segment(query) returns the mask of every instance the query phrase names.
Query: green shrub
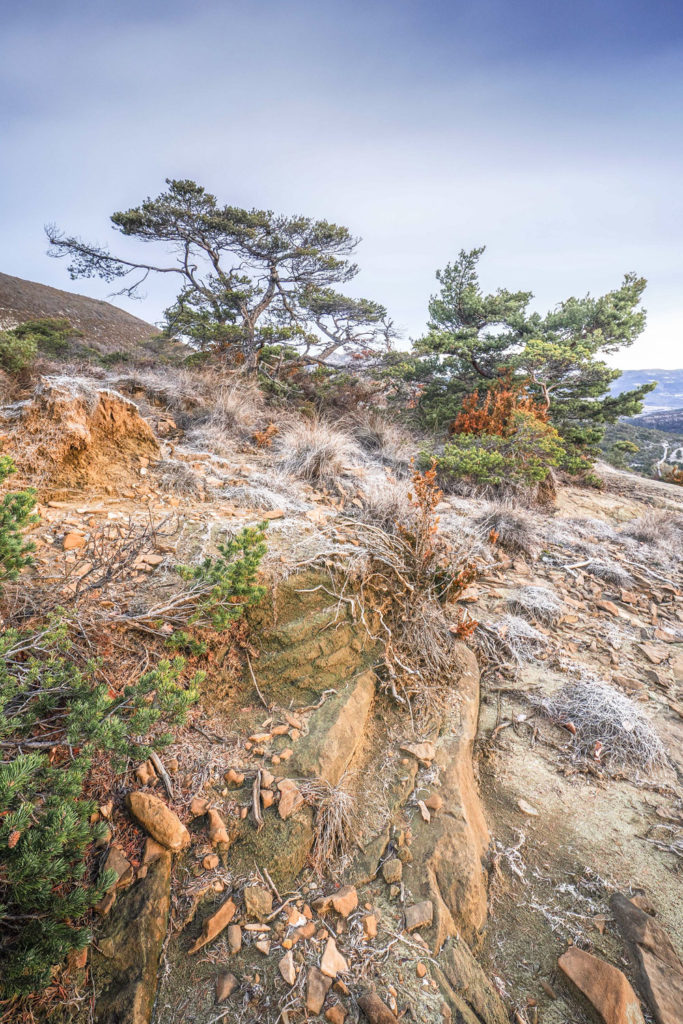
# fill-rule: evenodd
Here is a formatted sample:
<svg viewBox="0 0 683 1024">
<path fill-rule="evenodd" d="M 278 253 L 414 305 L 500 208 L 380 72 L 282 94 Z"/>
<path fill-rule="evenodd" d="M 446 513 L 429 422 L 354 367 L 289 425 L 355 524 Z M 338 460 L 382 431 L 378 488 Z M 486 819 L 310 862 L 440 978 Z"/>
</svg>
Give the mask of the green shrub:
<svg viewBox="0 0 683 1024">
<path fill-rule="evenodd" d="M 0 367 L 11 373 L 17 373 L 31 366 L 37 355 L 38 348 L 35 336 L 29 335 L 20 338 L 13 329 L 7 331 L 0 331 Z"/>
<path fill-rule="evenodd" d="M 35 503 L 35 492 L 31 489 L 21 491 L 5 493 L 0 501 L 0 582 L 16 578 L 20 570 L 31 562 L 30 553 L 33 549 L 33 543 L 24 541 L 21 530 L 36 520 L 32 513 Z M 8 456 L 0 456 L 0 486 L 16 469 L 14 463 Z"/>
<path fill-rule="evenodd" d="M 89 930 L 79 925 L 87 911 L 99 901 L 115 879 L 105 873 L 90 882 L 86 857 L 91 844 L 106 835 L 104 824 L 89 821 L 96 805 L 83 797 L 83 788 L 95 753 L 107 752 L 119 768 L 129 756 L 142 760 L 171 741 L 171 734 L 159 734 L 150 743 L 142 740 L 156 722 L 182 722 L 191 703 L 197 698 L 196 678 L 186 690 L 178 682 L 185 663 L 180 659 L 162 662 L 115 696 L 106 684 L 96 682 L 94 664 L 81 672 L 69 658 L 68 623 L 56 619 L 37 635 L 8 630 L 0 638 L 0 888 L 0 999 L 34 992 L 48 984 L 52 969 L 72 951 L 88 944 Z"/>
<path fill-rule="evenodd" d="M 530 487 L 545 481 L 554 466 L 559 464 L 564 451 L 560 437 L 553 427 L 527 412 L 515 412 L 513 416 L 513 431 L 507 436 L 483 433 L 478 434 L 466 433 L 456 434 L 446 443 L 443 454 L 436 460 L 441 476 L 465 480 L 477 485 L 499 487 L 506 485 Z"/>
</svg>

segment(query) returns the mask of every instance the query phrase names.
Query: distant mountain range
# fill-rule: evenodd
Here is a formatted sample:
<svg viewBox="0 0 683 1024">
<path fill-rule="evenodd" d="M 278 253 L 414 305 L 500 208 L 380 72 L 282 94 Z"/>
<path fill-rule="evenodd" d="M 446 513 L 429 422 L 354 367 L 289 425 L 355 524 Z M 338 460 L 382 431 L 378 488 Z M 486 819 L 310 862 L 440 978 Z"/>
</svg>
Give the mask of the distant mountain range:
<svg viewBox="0 0 683 1024">
<path fill-rule="evenodd" d="M 644 401 L 643 415 L 683 409 L 683 369 L 644 369 L 624 371 L 619 379 L 614 382 L 611 389 L 613 394 L 619 394 L 624 391 L 632 389 L 650 381 L 658 381 L 656 389 L 648 394 Z"/>
</svg>

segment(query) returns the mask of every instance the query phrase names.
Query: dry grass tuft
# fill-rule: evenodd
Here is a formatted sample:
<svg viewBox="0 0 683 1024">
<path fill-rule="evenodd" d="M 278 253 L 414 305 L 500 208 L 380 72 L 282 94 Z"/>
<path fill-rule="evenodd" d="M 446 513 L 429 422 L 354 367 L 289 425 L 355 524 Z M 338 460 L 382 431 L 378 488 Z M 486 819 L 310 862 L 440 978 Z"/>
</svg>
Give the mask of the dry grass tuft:
<svg viewBox="0 0 683 1024">
<path fill-rule="evenodd" d="M 154 466 L 153 470 L 156 484 L 161 491 L 174 494 L 188 496 L 196 496 L 204 492 L 204 482 L 203 477 L 184 462 L 173 460 L 162 460 Z"/>
<path fill-rule="evenodd" d="M 506 615 L 494 623 L 480 623 L 474 635 L 475 644 L 487 662 L 503 665 L 512 663 L 516 668 L 526 663 L 535 661 L 540 649 L 548 643 L 547 637 L 523 617 L 516 615 Z"/>
<path fill-rule="evenodd" d="M 372 479 L 364 483 L 360 498 L 362 505 L 354 515 L 390 534 L 394 534 L 400 524 L 406 526 L 412 510 L 409 497 L 410 487 L 408 482 L 390 478 L 382 480 Z"/>
<path fill-rule="evenodd" d="M 381 460 L 383 464 L 397 472 L 408 473 L 413 447 L 407 434 L 383 411 L 375 409 L 355 409 L 344 422 L 350 434 L 365 453 Z"/>
<path fill-rule="evenodd" d="M 663 511 L 651 511 L 640 517 L 625 523 L 619 530 L 620 535 L 654 547 L 663 544 L 675 544 L 679 539 L 678 533 L 681 528 L 677 523 L 676 518 Z"/>
<path fill-rule="evenodd" d="M 610 559 L 590 560 L 587 565 L 583 567 L 584 571 L 600 580 L 620 588 L 628 588 L 633 582 L 633 576 L 617 562 Z"/>
<path fill-rule="evenodd" d="M 316 811 L 314 825 L 314 842 L 310 857 L 314 870 L 321 876 L 329 872 L 336 866 L 342 867 L 349 856 L 354 839 L 359 831 L 359 824 L 356 798 L 343 787 L 342 782 L 334 786 L 321 779 L 304 783 L 300 787 L 305 796 L 314 798 L 316 805 Z"/>
<path fill-rule="evenodd" d="M 648 769 L 666 764 L 668 760 L 663 744 L 648 719 L 631 699 L 608 685 L 597 681 L 582 680 L 568 683 L 552 696 L 538 703 L 541 709 L 555 724 L 571 726 L 574 733 L 573 745 L 578 753 L 599 760 L 608 760 L 618 767 Z"/>
<path fill-rule="evenodd" d="M 539 586 L 527 586 L 514 591 L 508 599 L 508 607 L 515 616 L 522 616 L 547 625 L 556 625 L 563 613 L 563 605 L 554 592 L 547 588 Z"/>
<path fill-rule="evenodd" d="M 340 486 L 353 465 L 361 462 L 362 454 L 358 445 L 349 435 L 323 420 L 300 420 L 289 427 L 275 440 L 274 447 L 280 470 L 316 485 Z"/>
<path fill-rule="evenodd" d="M 492 538 L 505 550 L 512 554 L 522 554 L 534 561 L 540 550 L 540 538 L 539 525 L 531 514 L 520 509 L 501 503 L 481 514 L 475 521 L 482 531 Z"/>
</svg>

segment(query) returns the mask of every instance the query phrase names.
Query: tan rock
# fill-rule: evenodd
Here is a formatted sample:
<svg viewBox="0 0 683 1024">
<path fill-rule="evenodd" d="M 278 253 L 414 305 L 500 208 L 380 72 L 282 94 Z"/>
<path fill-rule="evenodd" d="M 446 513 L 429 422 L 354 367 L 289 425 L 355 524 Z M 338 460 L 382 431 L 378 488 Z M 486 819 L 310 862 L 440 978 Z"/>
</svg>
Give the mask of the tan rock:
<svg viewBox="0 0 683 1024">
<path fill-rule="evenodd" d="M 157 779 L 157 775 L 152 762 L 149 760 L 139 765 L 135 772 L 135 776 L 142 786 L 146 786 L 154 783 Z"/>
<path fill-rule="evenodd" d="M 345 918 L 358 906 L 358 896 L 355 887 L 350 885 L 346 885 L 339 889 L 339 891 L 332 896 L 331 901 L 333 907 L 336 912 Z"/>
<path fill-rule="evenodd" d="M 310 922 L 296 929 L 294 936 L 298 939 L 311 939 L 315 933 L 316 929 L 314 922 Z"/>
<path fill-rule="evenodd" d="M 426 807 L 431 811 L 437 813 L 443 809 L 443 800 L 439 793 L 432 793 L 425 802 Z"/>
<path fill-rule="evenodd" d="M 679 1024 L 683 1011 L 683 965 L 665 929 L 651 914 L 649 906 L 641 907 L 635 902 L 637 898 L 631 899 L 618 893 L 611 899 L 611 907 L 619 929 L 638 968 L 641 988 L 658 1024 Z"/>
<path fill-rule="evenodd" d="M 261 745 L 261 744 L 268 743 L 272 738 L 272 734 L 269 732 L 262 732 L 260 733 L 256 733 L 249 736 L 249 741 L 253 743 Z"/>
<path fill-rule="evenodd" d="M 426 976 L 427 970 L 426 966 L 422 962 L 418 962 L 416 966 L 416 973 L 419 978 L 423 978 Z"/>
<path fill-rule="evenodd" d="M 315 1014 L 319 1014 L 322 1009 L 326 996 L 332 983 L 332 979 L 324 975 L 317 967 L 313 967 L 308 970 L 307 983 L 306 1007 L 309 1012 Z"/>
<path fill-rule="evenodd" d="M 290 987 L 296 982 L 297 973 L 292 952 L 288 951 L 278 964 L 278 968 L 283 979 Z"/>
<path fill-rule="evenodd" d="M 236 911 L 236 906 L 232 899 L 228 898 L 217 911 L 206 920 L 203 925 L 202 933 L 188 952 L 192 954 L 196 952 L 215 938 L 230 922 L 234 916 Z"/>
<path fill-rule="evenodd" d="M 330 937 L 327 942 L 320 965 L 320 969 L 323 974 L 333 979 L 340 973 L 346 973 L 348 970 L 348 965 L 346 960 L 338 950 L 335 939 Z"/>
<path fill-rule="evenodd" d="M 234 974 L 227 972 L 216 977 L 215 984 L 215 997 L 216 1003 L 221 1003 L 226 999 L 238 988 L 239 984 L 238 980 Z"/>
<path fill-rule="evenodd" d="M 240 925 L 228 925 L 227 933 L 227 937 L 230 953 L 235 954 L 241 950 L 242 942 L 242 931 Z"/>
<path fill-rule="evenodd" d="M 397 1018 L 394 1014 L 379 997 L 376 993 L 370 992 L 361 996 L 358 1000 L 358 1004 L 370 1024 L 397 1024 Z"/>
<path fill-rule="evenodd" d="M 263 937 L 254 943 L 254 947 L 258 950 L 264 955 L 269 955 L 271 946 L 271 941 Z"/>
<path fill-rule="evenodd" d="M 278 810 L 280 817 L 284 820 L 286 819 L 303 805 L 304 799 L 296 784 L 290 779 L 284 779 L 277 785 L 280 792 L 280 799 L 278 805 Z"/>
<path fill-rule="evenodd" d="M 595 603 L 597 608 L 603 610 L 616 617 L 621 617 L 621 612 L 617 605 L 613 602 L 609 600 L 597 600 Z"/>
<path fill-rule="evenodd" d="M 281 724 L 273 727 L 271 731 L 273 736 L 279 736 L 286 735 L 288 732 L 290 727 L 286 724 Z"/>
<path fill-rule="evenodd" d="M 382 866 L 382 875 L 385 882 L 389 884 L 394 884 L 400 882 L 403 874 L 403 862 L 398 858 L 389 858 Z"/>
<path fill-rule="evenodd" d="M 637 997 L 624 974 L 617 968 L 603 960 L 572 945 L 558 960 L 558 964 L 562 971 L 589 1001 L 606 1024 L 644 1024 L 644 1020 Z"/>
<path fill-rule="evenodd" d="M 262 789 L 260 793 L 262 805 L 264 809 L 266 809 L 272 806 L 274 802 L 275 796 L 272 790 L 268 789 Z"/>
<path fill-rule="evenodd" d="M 429 766 L 436 756 L 436 748 L 433 742 L 423 742 L 421 743 L 409 743 L 401 745 L 400 749 L 412 755 L 422 764 Z"/>
<path fill-rule="evenodd" d="M 231 768 L 225 773 L 224 777 L 225 781 L 238 787 L 243 785 L 245 777 L 243 773 L 238 773 L 235 769 Z"/>
<path fill-rule="evenodd" d="M 330 1024 L 344 1024 L 348 1012 L 338 1003 L 326 1009 L 325 1018 Z"/>
<path fill-rule="evenodd" d="M 218 866 L 219 862 L 219 857 L 215 854 L 209 854 L 203 858 L 202 863 L 203 867 L 207 870 L 213 870 Z"/>
<path fill-rule="evenodd" d="M 199 797 L 194 797 L 191 802 L 190 807 L 190 813 L 193 818 L 204 816 L 209 811 L 209 802 L 207 799 Z"/>
<path fill-rule="evenodd" d="M 377 937 L 378 929 L 378 922 L 376 914 L 369 914 L 364 917 L 362 922 L 365 938 L 369 940 Z"/>
<path fill-rule="evenodd" d="M 273 896 L 269 889 L 256 885 L 251 885 L 244 888 L 244 895 L 246 911 L 248 917 L 253 918 L 259 921 L 263 921 L 272 911 Z"/>
<path fill-rule="evenodd" d="M 112 888 L 117 889 L 124 888 L 131 884 L 134 876 L 133 869 L 130 862 L 121 851 L 116 846 L 112 845 L 109 850 L 104 865 L 104 869 L 114 871 L 116 875 L 116 879 L 113 884 Z"/>
<path fill-rule="evenodd" d="M 86 543 L 85 537 L 78 533 L 74 532 L 70 532 L 65 535 L 63 542 L 63 550 L 67 551 L 80 549 L 84 547 Z"/>
<path fill-rule="evenodd" d="M 433 918 L 433 905 L 430 900 L 426 900 L 406 908 L 405 913 L 405 926 L 407 931 L 412 931 L 419 928 L 431 925 Z"/>
<path fill-rule="evenodd" d="M 273 785 L 275 778 L 267 769 L 263 769 L 261 773 L 261 789 L 270 789 Z"/>
<path fill-rule="evenodd" d="M 208 810 L 209 828 L 209 839 L 212 845 L 227 844 L 230 842 L 227 830 L 224 822 L 217 810 L 212 808 Z"/>
<path fill-rule="evenodd" d="M 190 836 L 186 828 L 175 813 L 160 799 L 152 794 L 139 792 L 130 792 L 126 799 L 129 810 L 136 819 L 156 841 L 170 850 L 179 851 L 187 847 L 190 843 Z"/>
<path fill-rule="evenodd" d="M 535 807 L 523 799 L 519 799 L 517 803 L 519 808 L 525 815 L 532 816 L 538 816 L 539 812 Z"/>
</svg>

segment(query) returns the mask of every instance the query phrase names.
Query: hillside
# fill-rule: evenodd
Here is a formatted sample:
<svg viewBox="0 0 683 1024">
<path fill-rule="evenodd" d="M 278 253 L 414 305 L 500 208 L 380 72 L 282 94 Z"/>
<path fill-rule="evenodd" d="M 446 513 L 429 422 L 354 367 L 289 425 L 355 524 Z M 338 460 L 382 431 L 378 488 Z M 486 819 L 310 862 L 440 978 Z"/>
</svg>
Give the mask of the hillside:
<svg viewBox="0 0 683 1024">
<path fill-rule="evenodd" d="M 159 334 L 158 328 L 105 301 L 92 298 L 0 273 L 0 329 L 10 328 L 26 320 L 46 317 L 53 318 L 66 318 L 82 335 L 81 344 L 101 355 L 110 356 L 116 353 L 130 354 L 144 342 Z"/>
<path fill-rule="evenodd" d="M 656 389 L 647 395 L 644 402 L 644 413 L 683 408 L 683 369 L 639 369 L 624 371 L 619 379 L 612 384 L 612 394 L 617 395 L 651 381 L 658 381 Z"/>
</svg>

